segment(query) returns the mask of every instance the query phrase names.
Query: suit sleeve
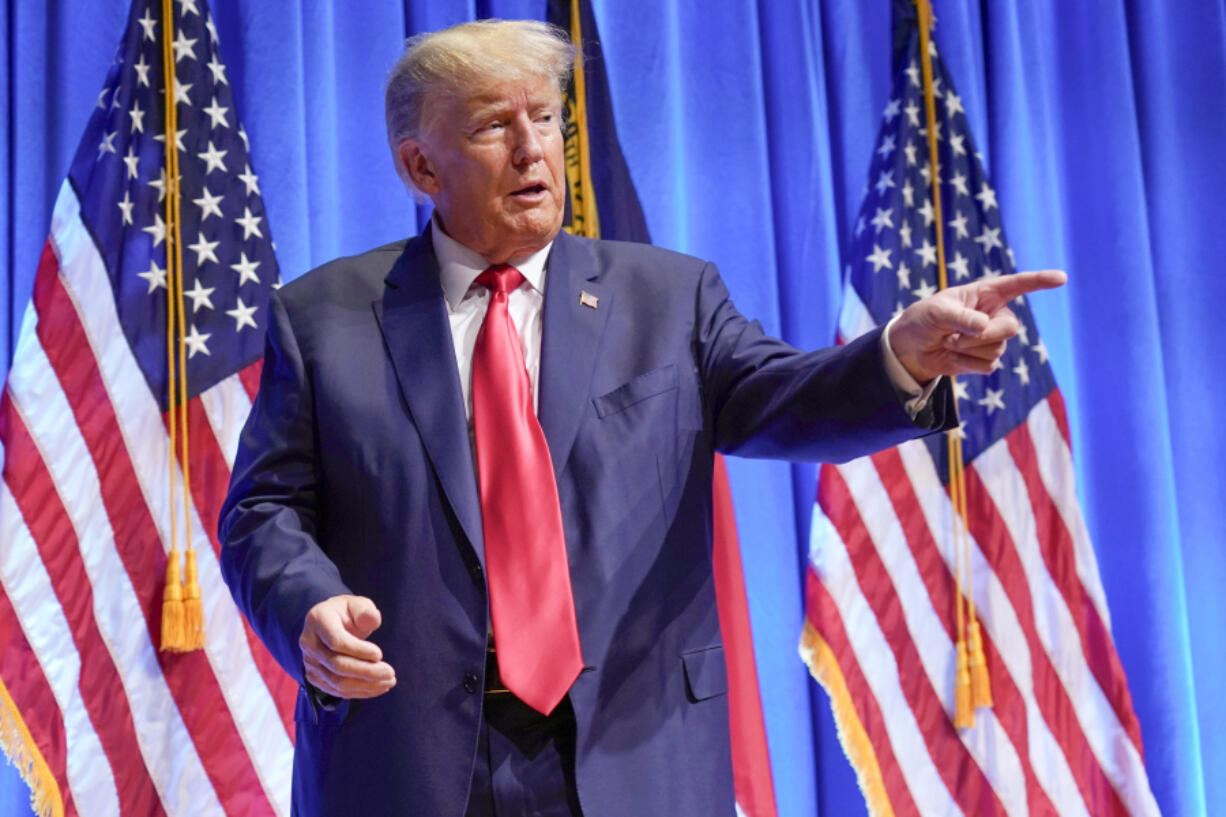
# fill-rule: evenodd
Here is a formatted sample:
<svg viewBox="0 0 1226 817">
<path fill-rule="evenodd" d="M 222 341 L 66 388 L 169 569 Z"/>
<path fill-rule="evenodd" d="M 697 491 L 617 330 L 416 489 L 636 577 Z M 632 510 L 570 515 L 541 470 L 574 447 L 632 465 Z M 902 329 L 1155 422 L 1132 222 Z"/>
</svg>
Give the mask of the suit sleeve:
<svg viewBox="0 0 1226 817">
<path fill-rule="evenodd" d="M 311 385 L 291 323 L 278 296 L 270 299 L 270 321 L 260 387 L 240 440 L 228 495 L 220 513 L 221 569 L 236 602 L 280 664 L 300 683 L 304 682 L 302 656 L 298 641 L 307 611 L 318 602 L 335 595 L 349 593 L 335 565 L 318 545 L 319 471 L 317 467 L 315 421 Z"/>
<path fill-rule="evenodd" d="M 696 299 L 695 349 L 716 449 L 724 453 L 752 457 L 834 462 L 847 461 L 956 424 L 951 390 L 946 384 L 940 387 L 914 421 L 906 412 L 904 400 L 888 377 L 881 349 L 880 327 L 843 346 L 804 352 L 765 334 L 757 321 L 749 321 L 737 311 L 715 267 L 709 263 L 701 274 Z"/>
</svg>

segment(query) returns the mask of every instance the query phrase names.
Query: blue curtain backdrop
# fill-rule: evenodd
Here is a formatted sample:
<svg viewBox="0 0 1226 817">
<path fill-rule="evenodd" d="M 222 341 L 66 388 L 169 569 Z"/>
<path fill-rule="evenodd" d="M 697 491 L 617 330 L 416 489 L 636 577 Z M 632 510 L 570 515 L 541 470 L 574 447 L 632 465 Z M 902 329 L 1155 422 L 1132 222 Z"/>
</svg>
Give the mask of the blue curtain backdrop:
<svg viewBox="0 0 1226 817">
<path fill-rule="evenodd" d="M 990 0 L 936 0 L 937 34 L 997 189 L 1009 238 L 1022 268 L 1062 267 L 1071 275 L 1065 290 L 1036 297 L 1034 308 L 1069 405 L 1083 506 L 1098 552 L 1117 639 L 1141 722 L 1151 780 L 1165 815 L 1226 815 L 1226 649 L 1226 523 L 1225 436 L 1217 419 L 1226 400 L 1226 340 L 1219 315 L 1226 300 L 1226 85 L 1226 7 L 1221 0 Z M 824 345 L 834 336 L 842 241 L 859 205 L 878 121 L 889 89 L 889 0 L 720 0 L 716 2 L 595 1 L 620 135 L 656 243 L 718 261 L 741 309 L 799 346 Z M 212 7 L 287 280 L 326 260 L 416 232 L 420 217 L 393 174 L 382 125 L 382 82 L 406 35 L 478 16 L 544 17 L 544 0 L 260 0 L 214 0 Z M 127 18 L 127 0 L 9 0 L 1 20 L 0 252 L 6 271 L 0 305 L 0 366 L 6 371 L 57 193 Z M 865 812 L 833 731 L 825 699 L 796 658 L 814 467 L 730 461 L 780 815 L 853 815 Z M 0 814 L 29 814 L 20 782 L 9 766 L 0 785 Z"/>
</svg>

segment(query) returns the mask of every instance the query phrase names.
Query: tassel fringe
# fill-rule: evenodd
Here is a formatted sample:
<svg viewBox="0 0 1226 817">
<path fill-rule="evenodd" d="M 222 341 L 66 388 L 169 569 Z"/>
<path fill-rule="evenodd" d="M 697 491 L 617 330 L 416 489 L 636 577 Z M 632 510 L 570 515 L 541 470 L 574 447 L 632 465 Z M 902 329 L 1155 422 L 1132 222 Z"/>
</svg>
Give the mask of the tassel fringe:
<svg viewBox="0 0 1226 817">
<path fill-rule="evenodd" d="M 990 685 L 990 680 L 978 621 L 976 617 L 970 621 L 968 628 L 969 666 L 973 707 L 977 709 L 983 707 L 993 707 L 993 700 Z"/>
<path fill-rule="evenodd" d="M 163 607 L 161 651 L 186 652 L 204 648 L 204 622 L 197 567 L 194 550 L 190 549 L 185 552 L 185 576 L 181 581 L 179 565 L 179 553 L 176 549 L 170 552 L 166 568 Z"/>
<path fill-rule="evenodd" d="M 180 575 L 180 557 L 177 549 L 172 549 L 168 557 L 165 574 L 165 585 L 163 599 L 161 638 L 161 651 L 179 651 L 184 642 L 185 614 L 183 600 L 183 590 Z"/>
<path fill-rule="evenodd" d="M 182 649 L 186 651 L 202 649 L 204 645 L 204 625 L 201 594 L 198 579 L 198 574 L 194 548 L 186 551 L 185 583 L 183 595 L 184 621 Z"/>
<path fill-rule="evenodd" d="M 957 729 L 971 728 L 974 724 L 974 711 L 972 706 L 971 679 L 968 663 L 967 647 L 965 641 L 959 640 L 957 644 L 957 663 L 955 693 L 955 711 L 954 724 Z"/>
</svg>

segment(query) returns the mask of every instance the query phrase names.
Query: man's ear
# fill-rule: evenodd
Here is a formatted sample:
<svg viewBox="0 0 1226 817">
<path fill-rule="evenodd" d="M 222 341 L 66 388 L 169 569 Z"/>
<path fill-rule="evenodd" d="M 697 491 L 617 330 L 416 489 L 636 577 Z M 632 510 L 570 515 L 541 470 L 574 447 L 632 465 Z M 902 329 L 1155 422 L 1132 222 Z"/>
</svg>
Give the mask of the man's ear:
<svg viewBox="0 0 1226 817">
<path fill-rule="evenodd" d="M 420 191 L 428 196 L 433 196 L 438 192 L 439 188 L 438 180 L 432 163 L 425 152 L 425 145 L 417 139 L 408 138 L 401 141 L 398 150 L 400 160 L 414 186 Z"/>
</svg>

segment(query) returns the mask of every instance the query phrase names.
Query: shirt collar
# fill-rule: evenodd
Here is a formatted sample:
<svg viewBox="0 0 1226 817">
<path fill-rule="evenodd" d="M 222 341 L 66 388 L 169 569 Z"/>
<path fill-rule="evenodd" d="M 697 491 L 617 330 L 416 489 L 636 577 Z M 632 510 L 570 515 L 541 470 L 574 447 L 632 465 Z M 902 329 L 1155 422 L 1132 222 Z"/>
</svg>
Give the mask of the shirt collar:
<svg viewBox="0 0 1226 817">
<path fill-rule="evenodd" d="M 455 310 L 479 275 L 490 266 L 479 254 L 447 235 L 436 218 L 432 218 L 431 224 L 433 248 L 439 265 L 442 289 L 450 310 Z M 553 242 L 551 241 L 541 249 L 526 256 L 510 259 L 508 263 L 518 269 L 531 287 L 543 294 L 546 274 L 546 261 Z"/>
</svg>

